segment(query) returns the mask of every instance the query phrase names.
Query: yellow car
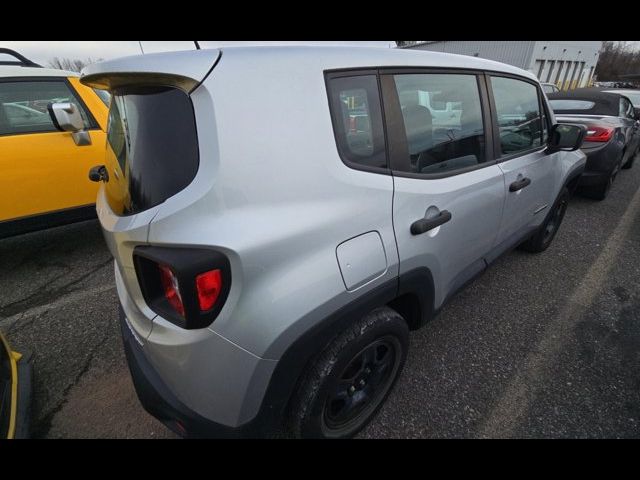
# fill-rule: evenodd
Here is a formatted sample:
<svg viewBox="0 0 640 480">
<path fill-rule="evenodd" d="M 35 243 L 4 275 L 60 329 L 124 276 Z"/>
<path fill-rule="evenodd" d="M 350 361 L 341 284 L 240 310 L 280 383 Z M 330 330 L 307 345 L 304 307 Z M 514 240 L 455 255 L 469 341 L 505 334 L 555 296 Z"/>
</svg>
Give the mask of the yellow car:
<svg viewBox="0 0 640 480">
<path fill-rule="evenodd" d="M 95 203 L 98 185 L 88 179 L 87 172 L 104 158 L 109 97 L 107 92 L 92 89 L 81 84 L 77 73 L 40 67 L 16 52 L 0 48 L 0 53 L 14 56 L 17 61 L 0 61 L 0 238 L 39 229 L 95 217 Z M 63 121 L 75 116 L 78 121 Z"/>
</svg>

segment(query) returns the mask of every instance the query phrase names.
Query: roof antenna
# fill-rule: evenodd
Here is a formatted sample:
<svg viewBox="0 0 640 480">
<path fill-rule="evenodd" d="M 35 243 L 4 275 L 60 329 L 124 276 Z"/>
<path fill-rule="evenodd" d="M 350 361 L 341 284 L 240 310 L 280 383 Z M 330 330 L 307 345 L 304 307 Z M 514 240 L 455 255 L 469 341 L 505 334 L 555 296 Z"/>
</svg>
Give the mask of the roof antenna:
<svg viewBox="0 0 640 480">
<path fill-rule="evenodd" d="M 141 41 L 139 41 L 139 44 L 142 54 L 144 54 L 144 52 Z"/>
<path fill-rule="evenodd" d="M 200 47 L 198 42 L 196 41 L 194 41 L 194 43 L 196 47 L 197 50 L 200 50 Z"/>
</svg>

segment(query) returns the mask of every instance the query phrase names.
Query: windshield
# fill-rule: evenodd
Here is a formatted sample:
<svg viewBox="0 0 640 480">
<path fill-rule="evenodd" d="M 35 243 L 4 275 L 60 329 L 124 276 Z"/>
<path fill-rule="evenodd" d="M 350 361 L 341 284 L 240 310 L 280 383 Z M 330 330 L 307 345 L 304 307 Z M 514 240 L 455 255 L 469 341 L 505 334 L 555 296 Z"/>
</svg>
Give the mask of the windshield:
<svg viewBox="0 0 640 480">
<path fill-rule="evenodd" d="M 583 100 L 550 100 L 549 102 L 551 106 L 554 111 L 575 110 L 590 110 L 595 106 L 595 102 Z"/>
<path fill-rule="evenodd" d="M 624 94 L 626 95 L 625 96 L 629 98 L 634 106 L 635 107 L 640 107 L 640 92 L 628 92 Z"/>
</svg>

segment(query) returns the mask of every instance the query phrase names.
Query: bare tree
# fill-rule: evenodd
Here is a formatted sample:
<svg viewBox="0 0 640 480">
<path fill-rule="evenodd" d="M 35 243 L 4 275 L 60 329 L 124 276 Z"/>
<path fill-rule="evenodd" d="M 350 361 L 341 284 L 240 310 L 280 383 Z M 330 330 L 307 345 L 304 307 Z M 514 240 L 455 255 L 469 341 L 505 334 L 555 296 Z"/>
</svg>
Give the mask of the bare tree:
<svg viewBox="0 0 640 480">
<path fill-rule="evenodd" d="M 622 42 L 604 41 L 595 71 L 598 81 L 613 81 L 620 80 L 621 75 L 630 74 L 640 74 L 640 51 L 632 49 L 631 45 L 627 42 Z"/>
<path fill-rule="evenodd" d="M 55 57 L 48 62 L 48 63 L 51 68 L 80 72 L 84 67 L 88 65 L 102 60 L 101 58 L 95 60 L 91 58 L 87 58 L 86 60 L 63 58 Z"/>
</svg>

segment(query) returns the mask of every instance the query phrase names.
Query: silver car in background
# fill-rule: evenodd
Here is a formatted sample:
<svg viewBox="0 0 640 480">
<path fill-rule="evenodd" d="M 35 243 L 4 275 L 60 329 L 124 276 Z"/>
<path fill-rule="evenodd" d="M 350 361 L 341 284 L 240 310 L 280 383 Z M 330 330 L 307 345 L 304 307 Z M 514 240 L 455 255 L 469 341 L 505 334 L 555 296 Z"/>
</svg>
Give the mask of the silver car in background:
<svg viewBox="0 0 640 480">
<path fill-rule="evenodd" d="M 489 266 L 501 254 L 517 246 L 533 252 L 546 250 L 558 230 L 571 192 L 584 168 L 585 156 L 579 151 L 585 128 L 557 123 L 535 76 L 518 68 L 482 59 L 433 52 L 337 47 L 245 47 L 156 54 L 123 58 L 88 66 L 81 82 L 112 93 L 106 162 L 93 168 L 89 177 L 102 183 L 97 202 L 98 215 L 114 262 L 125 350 L 138 396 L 146 409 L 182 436 L 267 436 L 285 433 L 300 437 L 340 438 L 353 436 L 372 418 L 398 379 L 407 355 L 408 333 L 431 319 L 452 295 Z"/>
</svg>

